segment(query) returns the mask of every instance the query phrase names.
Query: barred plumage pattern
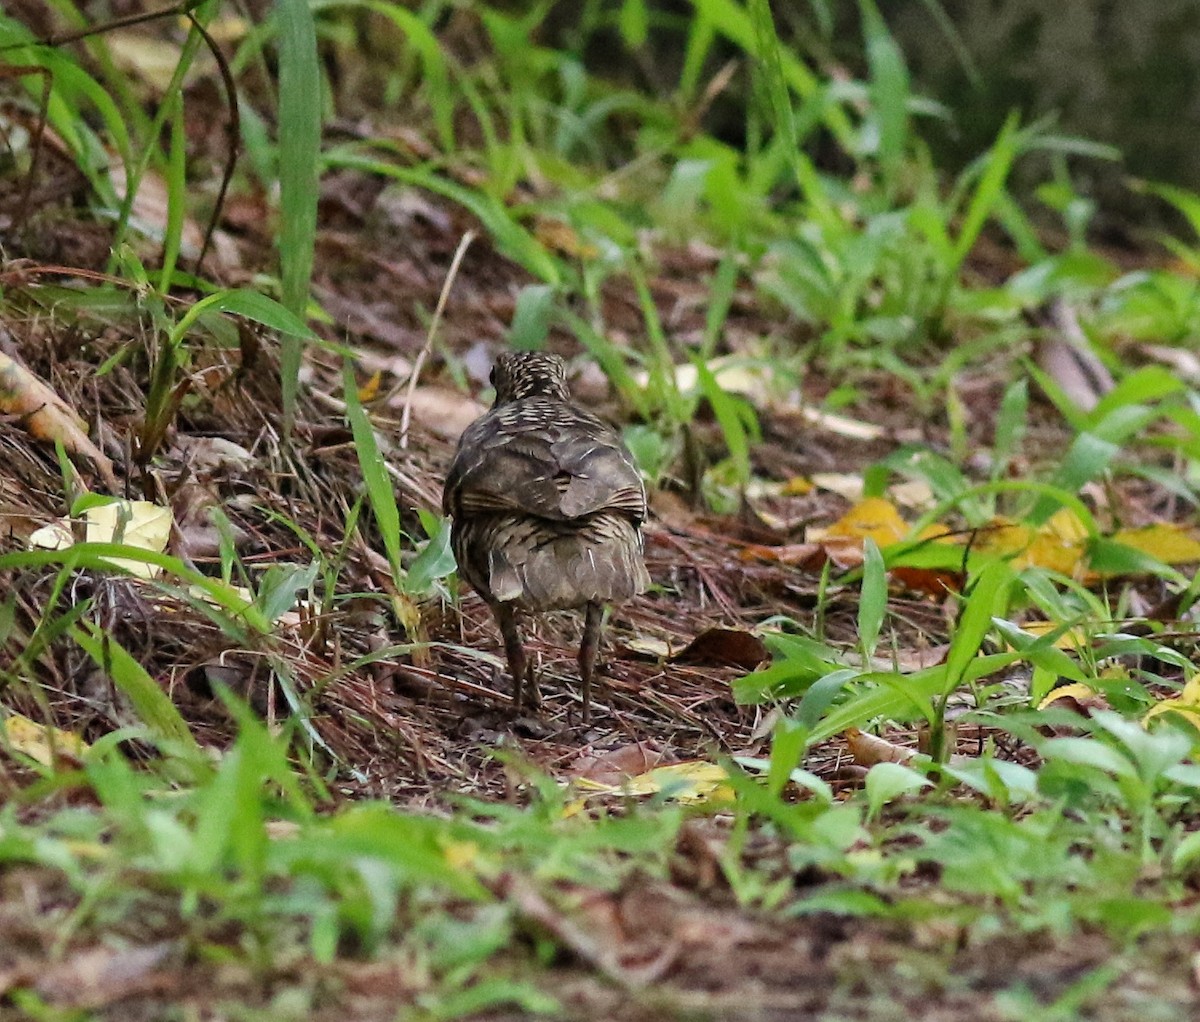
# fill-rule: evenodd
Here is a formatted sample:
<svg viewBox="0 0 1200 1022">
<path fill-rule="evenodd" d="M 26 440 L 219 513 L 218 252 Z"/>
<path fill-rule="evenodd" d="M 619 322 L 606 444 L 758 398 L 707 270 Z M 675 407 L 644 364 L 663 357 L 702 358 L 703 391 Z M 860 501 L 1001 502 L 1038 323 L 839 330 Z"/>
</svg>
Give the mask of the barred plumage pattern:
<svg viewBox="0 0 1200 1022">
<path fill-rule="evenodd" d="M 527 682 L 531 701 L 537 701 L 514 612 L 532 612 L 581 607 L 587 608 L 579 660 L 586 720 L 603 606 L 635 596 L 651 585 L 643 560 L 641 526 L 646 514 L 646 492 L 633 459 L 612 426 L 570 402 L 564 362 L 556 356 L 528 351 L 501 355 L 492 372 L 496 393 L 494 406 L 463 433 L 446 479 L 442 508 L 452 519 L 452 543 L 460 575 L 490 604 L 500 627 L 514 681 L 514 704 L 519 710 Z"/>
</svg>

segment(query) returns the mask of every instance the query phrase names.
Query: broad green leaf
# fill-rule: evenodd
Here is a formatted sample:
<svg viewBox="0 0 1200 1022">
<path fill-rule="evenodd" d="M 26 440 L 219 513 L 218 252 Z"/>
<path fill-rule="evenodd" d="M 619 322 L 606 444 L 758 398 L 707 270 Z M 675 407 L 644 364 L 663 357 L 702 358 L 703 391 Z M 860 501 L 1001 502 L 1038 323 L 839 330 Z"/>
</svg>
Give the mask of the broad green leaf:
<svg viewBox="0 0 1200 1022">
<path fill-rule="evenodd" d="M 903 764 L 884 762 L 872 766 L 866 775 L 865 786 L 869 809 L 869 816 L 876 817 L 884 805 L 902 795 L 914 792 L 932 786 L 932 782 L 923 774 Z"/>
</svg>

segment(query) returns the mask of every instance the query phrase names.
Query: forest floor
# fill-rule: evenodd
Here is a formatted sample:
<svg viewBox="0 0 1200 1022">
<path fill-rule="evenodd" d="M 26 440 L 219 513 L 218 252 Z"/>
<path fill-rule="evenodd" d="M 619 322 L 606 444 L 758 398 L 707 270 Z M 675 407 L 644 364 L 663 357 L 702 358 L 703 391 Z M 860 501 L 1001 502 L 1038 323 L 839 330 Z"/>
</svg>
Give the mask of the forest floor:
<svg viewBox="0 0 1200 1022">
<path fill-rule="evenodd" d="M 306 770 L 322 815 L 376 802 L 440 819 L 528 807 L 544 785 L 575 785 L 615 817 L 639 818 L 620 783 L 663 766 L 769 758 L 782 704 L 736 702 L 732 684 L 770 659 L 756 629 L 774 619 L 817 630 L 831 646 L 856 648 L 860 589 L 809 535 L 853 508 L 855 480 L 904 445 L 988 447 L 1016 353 L 995 352 L 953 376 L 964 424 L 883 368 L 780 379 L 762 364 L 750 393 L 761 433 L 750 447 L 755 487 L 728 513 L 708 511 L 694 480 L 670 477 L 652 492 L 645 555 L 655 588 L 610 613 L 590 723 L 582 722 L 575 661 L 580 621 L 567 612 L 534 621 L 530 641 L 544 702 L 539 712 L 512 715 L 500 641 L 487 607 L 470 591 L 400 593 L 361 499 L 364 476 L 345 408 L 342 353 L 331 345 L 306 347 L 294 433 L 285 440 L 276 340 L 247 326 L 192 337 L 174 421 L 148 455 L 135 444 L 160 339 L 136 289 L 109 274 L 109 227 L 86 211 L 86 180 L 52 150 L 29 198 L 14 185 L 3 193 L 0 354 L 20 363 L 81 417 L 124 497 L 172 508 L 168 553 L 211 576 L 233 561 L 251 579 L 325 555 L 336 600 L 290 610 L 253 641 L 184 590 L 113 574 L 28 565 L 3 569 L 4 707 L 94 745 L 118 742 L 134 764 L 157 758 L 142 737 L 105 737 L 140 723 L 127 691 L 71 637 L 77 607 L 167 693 L 201 748 L 229 757 L 239 731 L 238 709 L 220 693 L 236 693 L 270 729 L 309 749 Z M 83 874 L 39 860 L 13 829 L 120 805 L 116 775 L 48 771 L 9 749 L 0 759 L 0 1019 L 223 1019 L 517 1018 L 787 1020 L 1183 1020 L 1200 1016 L 1200 945 L 1190 924 L 1148 926 L 1124 941 L 1103 926 L 1042 919 L 1027 929 L 994 898 L 945 892 L 939 864 L 917 861 L 899 882 L 911 911 L 814 896 L 839 879 L 780 832 L 709 810 L 647 818 L 649 855 L 629 836 L 630 871 L 544 885 L 531 865 L 486 877 L 486 894 L 508 911 L 501 938 L 469 898 L 406 906 L 420 923 L 463 927 L 454 942 L 495 941 L 483 970 L 449 994 L 451 966 L 433 965 L 398 937 L 366 951 L 345 937 L 323 958 L 307 925 L 265 934 L 233 914 L 218 919 L 134 862 Z M 337 170 L 323 178 L 313 288 L 325 340 L 348 346 L 409 537 L 425 537 L 418 510 L 440 515 L 442 481 L 459 432 L 479 413 L 491 361 L 507 346 L 518 294 L 533 279 L 480 237 L 467 248 L 420 376 L 408 386 L 463 236 L 482 227 L 458 204 L 354 170 Z M 26 552 L 34 532 L 68 512 L 73 498 L 53 446 L 31 436 L 28 413 L 0 415 L 0 555 Z M 682 344 L 701 334 L 718 254 L 703 244 L 657 240 L 649 251 L 649 287 L 660 320 Z M 252 287 L 275 266 L 274 215 L 264 196 L 240 195 L 230 202 L 204 273 L 224 287 Z M 888 599 L 887 657 L 916 666 L 944 660 L 960 604 L 935 586 L 894 589 Z M 720 349 L 734 355 L 767 334 L 806 342 L 802 328 L 748 287 L 734 294 Z M 551 329 L 547 346 L 568 358 L 577 400 L 623 427 L 631 422 L 596 363 L 563 330 Z M 816 745 L 803 765 L 841 801 L 861 789 L 866 768 L 841 734 Z M 1033 397 L 1024 448 L 1028 473 L 1061 460 L 1074 437 L 1049 402 Z M 603 318 L 613 344 L 635 344 L 645 319 L 634 285 L 614 276 L 602 289 Z M 1032 752 L 1011 734 L 973 722 L 954 731 L 958 752 L 1028 762 Z M 728 453 L 714 410 L 702 402 L 687 432 L 694 459 L 711 466 Z M 1159 522 L 1162 494 L 1136 479 L 1107 495 Z M 982 245 L 967 273 L 1001 281 L 1016 267 L 1002 245 Z M 96 492 L 111 490 L 98 466 L 76 458 L 83 479 Z M 815 411 L 850 381 L 855 396 L 835 414 Z M 886 734 L 895 749 L 917 748 L 916 727 Z M 82 854 L 104 862 L 109 823 Z M 1196 893 L 1189 883 L 1172 907 L 1190 919 Z M 1147 607 L 1163 597 L 1155 581 L 1138 590 Z M 346 528 L 357 506 L 363 528 Z"/>
</svg>

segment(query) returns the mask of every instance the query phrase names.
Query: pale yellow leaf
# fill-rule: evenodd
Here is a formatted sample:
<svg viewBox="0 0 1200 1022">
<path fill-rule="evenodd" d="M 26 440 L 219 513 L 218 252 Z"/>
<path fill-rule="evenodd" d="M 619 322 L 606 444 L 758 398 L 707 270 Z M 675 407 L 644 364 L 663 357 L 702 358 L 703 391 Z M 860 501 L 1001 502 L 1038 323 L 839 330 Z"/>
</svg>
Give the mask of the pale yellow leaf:
<svg viewBox="0 0 1200 1022">
<path fill-rule="evenodd" d="M 800 409 L 801 416 L 809 422 L 825 430 L 849 439 L 865 441 L 873 441 L 885 437 L 886 431 L 882 427 L 869 423 L 813 408 L 805 406 Z"/>
<path fill-rule="evenodd" d="M 1112 536 L 1113 541 L 1135 549 L 1166 564 L 1179 564 L 1200 562 L 1200 541 L 1193 530 L 1172 523 L 1159 523 L 1141 528 L 1120 530 Z"/>
<path fill-rule="evenodd" d="M 90 747 L 78 735 L 47 725 L 40 724 L 20 714 L 12 713 L 6 717 L 0 725 L 3 737 L 0 743 L 35 760 L 46 767 L 54 765 L 56 757 L 80 761 Z"/>
<path fill-rule="evenodd" d="M 1162 700 L 1148 710 L 1142 719 L 1143 727 L 1156 716 L 1168 712 L 1174 713 L 1187 721 L 1200 732 L 1200 672 L 1190 678 L 1178 696 Z"/>
<path fill-rule="evenodd" d="M 165 550 L 173 522 L 172 510 L 146 501 L 113 500 L 87 509 L 83 516 L 86 529 L 86 541 L 96 543 L 121 543 L 139 549 L 160 553 Z M 31 548 L 63 549 L 73 545 L 74 540 L 69 519 L 60 519 L 34 531 L 29 541 Z M 158 566 L 127 558 L 109 558 L 108 562 L 142 578 L 154 578 L 162 571 Z"/>
</svg>

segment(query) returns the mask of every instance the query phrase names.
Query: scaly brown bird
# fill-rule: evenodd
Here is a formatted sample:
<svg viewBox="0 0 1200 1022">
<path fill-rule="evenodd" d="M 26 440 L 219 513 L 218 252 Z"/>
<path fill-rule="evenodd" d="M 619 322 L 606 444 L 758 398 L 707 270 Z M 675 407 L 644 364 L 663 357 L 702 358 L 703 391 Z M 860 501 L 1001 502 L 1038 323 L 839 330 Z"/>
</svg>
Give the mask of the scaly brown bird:
<svg viewBox="0 0 1200 1022">
<path fill-rule="evenodd" d="M 442 508 L 452 519 L 452 545 L 460 574 L 491 607 L 501 632 L 512 677 L 514 709 L 521 710 L 526 687 L 532 703 L 538 703 L 538 693 L 518 627 L 517 613 L 585 607 L 583 635 L 578 657 L 585 720 L 589 718 L 591 690 L 605 604 L 628 599 L 647 590 L 651 582 L 644 564 L 641 528 L 647 512 L 643 481 L 626 446 L 612 427 L 571 402 L 564 361 L 555 355 L 516 351 L 499 357 L 490 375 L 496 394 L 493 406 L 462 434 L 445 483 Z"/>
</svg>

